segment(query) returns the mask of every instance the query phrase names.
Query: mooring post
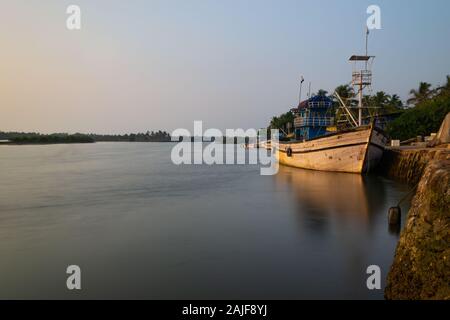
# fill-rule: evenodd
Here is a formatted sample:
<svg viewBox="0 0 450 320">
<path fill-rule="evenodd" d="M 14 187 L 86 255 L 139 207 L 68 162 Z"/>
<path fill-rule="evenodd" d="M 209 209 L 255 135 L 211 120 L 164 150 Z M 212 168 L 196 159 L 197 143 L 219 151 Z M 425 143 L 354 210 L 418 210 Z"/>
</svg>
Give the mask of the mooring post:
<svg viewBox="0 0 450 320">
<path fill-rule="evenodd" d="M 388 220 L 390 225 L 396 225 L 400 224 L 401 220 L 401 208 L 398 206 L 394 207 L 392 207 L 389 209 L 388 216 Z"/>
</svg>

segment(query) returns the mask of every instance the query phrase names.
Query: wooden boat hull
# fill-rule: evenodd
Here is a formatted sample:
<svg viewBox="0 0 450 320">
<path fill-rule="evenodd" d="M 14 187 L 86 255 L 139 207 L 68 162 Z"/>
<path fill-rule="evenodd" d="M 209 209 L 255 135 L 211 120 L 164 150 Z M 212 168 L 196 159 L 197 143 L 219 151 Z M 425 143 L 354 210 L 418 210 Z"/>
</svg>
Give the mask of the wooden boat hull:
<svg viewBox="0 0 450 320">
<path fill-rule="evenodd" d="M 366 126 L 353 129 L 321 137 L 303 142 L 292 142 L 284 143 L 280 142 L 275 148 L 279 163 L 283 165 L 305 169 L 325 171 L 353 173 L 366 173 L 374 169 L 378 164 L 382 156 L 387 139 L 383 132 L 377 128 L 372 126 Z"/>
</svg>

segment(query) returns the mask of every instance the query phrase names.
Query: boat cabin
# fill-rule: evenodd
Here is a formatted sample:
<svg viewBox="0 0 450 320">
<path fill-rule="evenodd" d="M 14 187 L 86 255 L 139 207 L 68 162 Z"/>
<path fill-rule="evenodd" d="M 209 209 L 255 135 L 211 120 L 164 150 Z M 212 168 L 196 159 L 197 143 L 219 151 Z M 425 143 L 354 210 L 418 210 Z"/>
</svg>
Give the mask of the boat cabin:
<svg viewBox="0 0 450 320">
<path fill-rule="evenodd" d="M 295 117 L 294 122 L 295 134 L 296 140 L 308 140 L 327 134 L 327 127 L 334 126 L 334 119 L 331 115 L 331 110 L 333 102 L 328 96 L 317 95 L 300 103 L 298 107 L 292 110 Z"/>
</svg>

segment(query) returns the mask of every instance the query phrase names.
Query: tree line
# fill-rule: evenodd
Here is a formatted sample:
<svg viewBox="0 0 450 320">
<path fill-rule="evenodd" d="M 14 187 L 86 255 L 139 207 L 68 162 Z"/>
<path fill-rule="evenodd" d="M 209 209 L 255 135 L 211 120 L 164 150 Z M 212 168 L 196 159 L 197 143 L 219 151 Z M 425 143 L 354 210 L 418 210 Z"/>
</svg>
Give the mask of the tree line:
<svg viewBox="0 0 450 320">
<path fill-rule="evenodd" d="M 44 134 L 32 132 L 33 133 L 21 132 L 0 132 L 0 140 L 7 140 L 11 143 L 18 144 L 41 144 L 64 143 L 90 143 L 103 141 L 106 142 L 167 142 L 171 141 L 171 137 L 169 133 L 160 130 L 158 131 L 148 131 L 145 133 L 135 133 L 119 135 L 82 134 L 78 133 L 72 134 L 64 133 Z"/>
<path fill-rule="evenodd" d="M 165 131 L 158 130 L 160 131 L 148 131 L 144 133 L 133 133 L 121 135 L 107 135 L 91 134 L 91 135 L 95 141 L 114 142 L 170 142 L 171 138 L 170 134 Z"/>
<path fill-rule="evenodd" d="M 75 134 L 60 133 L 48 134 L 33 133 L 15 132 L 0 132 L 0 140 L 7 140 L 11 143 L 16 144 L 47 144 L 70 143 L 91 143 L 95 142 L 91 136 L 84 134 L 77 133 Z"/>
</svg>

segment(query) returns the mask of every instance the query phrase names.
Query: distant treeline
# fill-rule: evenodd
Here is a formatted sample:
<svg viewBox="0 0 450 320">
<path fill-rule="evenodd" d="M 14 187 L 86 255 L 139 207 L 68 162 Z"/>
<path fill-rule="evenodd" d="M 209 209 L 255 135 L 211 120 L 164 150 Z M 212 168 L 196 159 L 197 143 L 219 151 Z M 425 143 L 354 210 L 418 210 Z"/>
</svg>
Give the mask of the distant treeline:
<svg viewBox="0 0 450 320">
<path fill-rule="evenodd" d="M 165 131 L 158 130 L 160 131 L 148 131 L 145 133 L 141 133 L 133 134 L 135 133 L 120 135 L 105 135 L 93 134 L 89 135 L 96 141 L 111 142 L 170 142 L 171 138 L 170 134 Z"/>
<path fill-rule="evenodd" d="M 74 134 L 59 133 L 51 134 L 28 133 L 14 132 L 0 132 L 0 140 L 9 140 L 10 143 L 17 144 L 47 144 L 70 143 L 91 143 L 95 142 L 92 136 L 78 133 Z"/>
<path fill-rule="evenodd" d="M 84 134 L 79 133 L 73 134 L 62 133 L 48 134 L 17 132 L 0 132 L 0 140 L 7 140 L 13 144 L 41 144 L 64 143 L 82 143 L 105 142 L 172 142 L 172 138 L 168 132 L 159 130 L 161 131 L 148 131 L 144 133 L 117 135 Z M 193 142 L 197 141 L 210 142 L 217 140 L 215 138 L 197 137 L 179 137 L 173 142 L 189 141 Z M 249 138 L 226 137 L 222 137 L 222 143 L 227 144 L 239 144 L 243 142 L 249 143 Z"/>
<path fill-rule="evenodd" d="M 164 131 L 151 132 L 144 133 L 117 135 L 82 134 L 80 133 L 72 134 L 62 133 L 46 134 L 18 132 L 0 132 L 0 140 L 7 140 L 11 143 L 16 144 L 42 144 L 65 143 L 90 143 L 103 141 L 110 142 L 167 142 L 171 141 L 170 134 Z"/>
</svg>

